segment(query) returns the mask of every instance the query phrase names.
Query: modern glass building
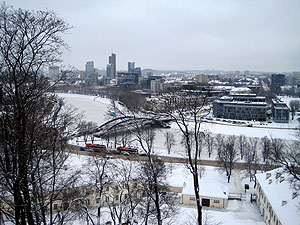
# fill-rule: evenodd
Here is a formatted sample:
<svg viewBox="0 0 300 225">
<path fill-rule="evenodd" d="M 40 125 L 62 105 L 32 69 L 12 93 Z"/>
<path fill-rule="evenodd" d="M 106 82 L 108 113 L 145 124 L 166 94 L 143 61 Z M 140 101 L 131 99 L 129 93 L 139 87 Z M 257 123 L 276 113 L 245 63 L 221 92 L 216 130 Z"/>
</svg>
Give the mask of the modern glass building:
<svg viewBox="0 0 300 225">
<path fill-rule="evenodd" d="M 289 113 L 290 109 L 289 108 L 286 104 L 277 99 L 272 101 L 272 109 L 273 119 L 275 122 L 288 123 L 289 121 Z"/>
<path fill-rule="evenodd" d="M 224 96 L 219 99 L 214 101 L 213 106 L 213 116 L 218 118 L 222 118 L 240 120 L 247 120 L 266 121 L 267 117 L 267 104 L 265 101 L 265 97 L 257 96 L 254 94 L 231 94 L 233 95 Z"/>
</svg>

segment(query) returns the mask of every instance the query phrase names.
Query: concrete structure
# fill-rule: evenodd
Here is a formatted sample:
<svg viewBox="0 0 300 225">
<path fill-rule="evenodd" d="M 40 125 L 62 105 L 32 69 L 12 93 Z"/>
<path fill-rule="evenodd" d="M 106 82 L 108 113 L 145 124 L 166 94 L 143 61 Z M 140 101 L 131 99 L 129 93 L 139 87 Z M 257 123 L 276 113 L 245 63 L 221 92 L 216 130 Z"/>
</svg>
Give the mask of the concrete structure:
<svg viewBox="0 0 300 225">
<path fill-rule="evenodd" d="M 49 75 L 50 79 L 55 80 L 59 79 L 59 67 L 57 66 L 50 66 L 49 69 Z"/>
<path fill-rule="evenodd" d="M 135 71 L 135 62 L 128 62 L 128 72 L 130 73 L 134 73 Z"/>
<path fill-rule="evenodd" d="M 199 84 L 207 84 L 208 82 L 208 75 L 204 74 L 201 74 L 197 75 L 197 80 Z"/>
<path fill-rule="evenodd" d="M 272 74 L 271 77 L 271 85 L 274 86 L 284 86 L 285 84 L 285 75 L 283 74 Z"/>
<path fill-rule="evenodd" d="M 109 63 L 106 68 L 107 72 L 107 76 L 111 78 L 112 79 L 116 78 L 117 74 L 116 69 L 116 54 L 112 53 L 110 57 L 109 55 Z"/>
<path fill-rule="evenodd" d="M 85 72 L 86 76 L 87 77 L 95 72 L 94 63 L 93 61 L 88 61 L 90 62 L 86 62 L 85 68 Z"/>
<path fill-rule="evenodd" d="M 266 172 L 267 173 L 256 174 L 257 184 L 256 189 L 257 197 L 256 202 L 261 214 L 263 217 L 267 225 L 283 225 L 300 224 L 300 216 L 298 207 L 300 199 L 297 195 L 295 191 L 291 187 L 289 181 L 290 178 L 288 174 L 283 174 L 281 168 L 279 168 L 274 170 Z"/>
<path fill-rule="evenodd" d="M 154 79 L 156 80 L 151 80 L 151 82 L 150 86 L 151 92 L 157 93 L 161 91 L 162 91 L 163 88 L 163 84 L 161 79 Z"/>
<path fill-rule="evenodd" d="M 288 123 L 289 121 L 289 113 L 290 109 L 289 108 L 286 104 L 286 103 L 279 101 L 281 100 L 275 99 L 277 100 L 272 100 L 272 110 L 273 120 L 276 122 L 284 123 Z"/>
<path fill-rule="evenodd" d="M 117 78 L 117 85 L 121 87 L 122 90 L 133 90 L 137 89 L 137 86 L 139 81 L 139 77 L 138 73 L 119 72 L 118 72 L 117 75 L 116 80 Z"/>
<path fill-rule="evenodd" d="M 138 73 L 139 76 L 141 76 L 141 67 L 136 67 L 134 70 L 135 73 Z"/>
<path fill-rule="evenodd" d="M 201 185 L 200 183 L 200 199 L 202 206 L 218 208 L 226 208 L 228 203 L 228 188 L 219 183 L 211 182 L 206 181 L 206 182 Z M 180 202 L 181 204 L 190 205 L 196 205 L 196 201 L 194 191 L 193 183 L 192 181 L 188 183 L 184 183 L 181 197 Z"/>
<path fill-rule="evenodd" d="M 265 121 L 267 118 L 267 104 L 265 101 L 265 97 L 257 96 L 254 94 L 233 94 L 221 97 L 220 99 L 213 102 L 213 116 L 219 118 L 233 119 L 240 120 L 248 120 Z"/>
</svg>

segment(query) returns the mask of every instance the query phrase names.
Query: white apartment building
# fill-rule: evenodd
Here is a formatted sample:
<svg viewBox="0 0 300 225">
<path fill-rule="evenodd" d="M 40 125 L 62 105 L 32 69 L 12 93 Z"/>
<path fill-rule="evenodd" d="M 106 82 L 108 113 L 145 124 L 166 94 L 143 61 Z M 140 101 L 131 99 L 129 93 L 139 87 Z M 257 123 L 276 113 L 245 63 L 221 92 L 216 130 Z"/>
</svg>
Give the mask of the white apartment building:
<svg viewBox="0 0 300 225">
<path fill-rule="evenodd" d="M 259 208 L 260 212 L 264 219 L 267 225 L 300 225 L 300 212 L 299 208 L 300 202 L 300 198 L 294 191 L 290 185 L 289 180 L 290 178 L 288 174 L 282 172 L 282 168 L 278 168 L 268 172 L 259 174 L 256 175 L 257 181 L 257 185 L 256 189 L 257 195 L 257 199 L 256 201 Z"/>
</svg>

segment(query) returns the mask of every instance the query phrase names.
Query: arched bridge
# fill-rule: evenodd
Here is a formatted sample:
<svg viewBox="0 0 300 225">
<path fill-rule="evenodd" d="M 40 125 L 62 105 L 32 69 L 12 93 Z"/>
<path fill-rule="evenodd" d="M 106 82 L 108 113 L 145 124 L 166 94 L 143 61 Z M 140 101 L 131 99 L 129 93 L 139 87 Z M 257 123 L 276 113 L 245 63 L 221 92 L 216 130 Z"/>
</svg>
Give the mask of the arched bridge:
<svg viewBox="0 0 300 225">
<path fill-rule="evenodd" d="M 169 128 L 168 122 L 172 121 L 170 120 L 172 119 L 165 119 L 149 118 L 145 117 L 125 116 L 120 116 L 122 117 L 117 117 L 110 120 L 104 123 L 95 129 L 93 133 L 97 133 L 97 136 L 102 136 L 112 131 L 119 131 L 123 129 L 132 130 L 136 129 L 138 127 L 150 127 L 148 126 L 155 127 Z"/>
</svg>

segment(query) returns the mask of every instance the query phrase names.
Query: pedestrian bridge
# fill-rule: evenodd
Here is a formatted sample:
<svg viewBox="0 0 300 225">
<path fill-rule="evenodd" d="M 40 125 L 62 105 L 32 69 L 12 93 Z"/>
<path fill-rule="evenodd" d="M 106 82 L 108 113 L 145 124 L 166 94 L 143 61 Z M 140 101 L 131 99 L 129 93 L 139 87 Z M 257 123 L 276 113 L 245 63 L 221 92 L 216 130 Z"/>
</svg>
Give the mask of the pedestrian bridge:
<svg viewBox="0 0 300 225">
<path fill-rule="evenodd" d="M 93 132 L 96 136 L 100 137 L 102 136 L 109 135 L 109 133 L 115 133 L 124 130 L 134 130 L 142 128 L 150 127 L 154 127 L 169 128 L 168 122 L 172 121 L 170 120 L 172 119 L 164 118 L 165 119 L 157 118 L 139 117 L 131 116 L 120 116 L 122 117 L 117 117 L 110 120 L 97 127 Z"/>
</svg>

